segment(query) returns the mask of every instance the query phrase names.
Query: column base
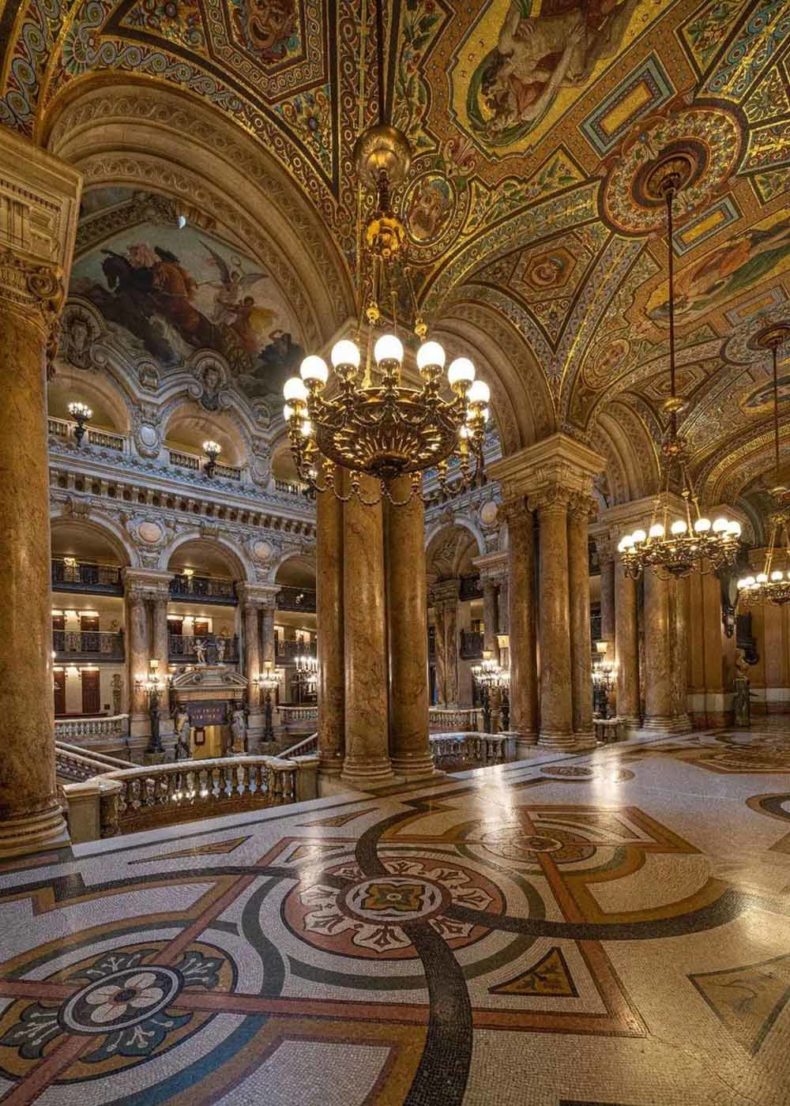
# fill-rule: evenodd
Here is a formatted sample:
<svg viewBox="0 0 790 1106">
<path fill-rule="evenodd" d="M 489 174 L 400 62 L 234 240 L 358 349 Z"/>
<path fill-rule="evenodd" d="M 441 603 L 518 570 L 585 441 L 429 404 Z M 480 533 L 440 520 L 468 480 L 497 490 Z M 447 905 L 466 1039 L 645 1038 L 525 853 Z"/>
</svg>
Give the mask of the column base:
<svg viewBox="0 0 790 1106">
<path fill-rule="evenodd" d="M 688 714 L 681 715 L 646 717 L 643 722 L 642 731 L 668 733 L 674 735 L 686 734 L 692 732 L 692 727 Z"/>
<path fill-rule="evenodd" d="M 576 751 L 585 751 L 594 750 L 597 746 L 597 741 L 593 730 L 588 732 L 577 732 L 575 735 L 575 744 L 574 746 Z"/>
<path fill-rule="evenodd" d="M 341 781 L 361 790 L 365 790 L 371 787 L 385 786 L 399 781 L 396 777 L 389 757 L 367 758 L 346 757 L 340 777 Z"/>
<path fill-rule="evenodd" d="M 539 747 L 569 751 L 574 751 L 576 743 L 576 736 L 572 733 L 545 731 L 541 731 L 538 741 Z"/>
<path fill-rule="evenodd" d="M 515 732 L 516 746 L 516 759 L 521 759 L 527 756 L 538 744 L 538 736 L 537 732 L 526 732 L 528 733 Z"/>
<path fill-rule="evenodd" d="M 0 859 L 16 857 L 49 849 L 62 847 L 69 844 L 69 833 L 61 808 L 56 801 L 47 810 L 19 816 L 0 821 Z"/>
<path fill-rule="evenodd" d="M 641 729 L 641 720 L 639 716 L 618 716 L 617 716 L 622 728 L 623 739 L 627 739 L 635 735 Z"/>
<path fill-rule="evenodd" d="M 393 756 L 391 760 L 392 769 L 396 775 L 403 778 L 407 781 L 426 779 L 435 775 L 440 774 L 434 764 L 433 758 L 430 752 L 409 755 Z"/>
</svg>

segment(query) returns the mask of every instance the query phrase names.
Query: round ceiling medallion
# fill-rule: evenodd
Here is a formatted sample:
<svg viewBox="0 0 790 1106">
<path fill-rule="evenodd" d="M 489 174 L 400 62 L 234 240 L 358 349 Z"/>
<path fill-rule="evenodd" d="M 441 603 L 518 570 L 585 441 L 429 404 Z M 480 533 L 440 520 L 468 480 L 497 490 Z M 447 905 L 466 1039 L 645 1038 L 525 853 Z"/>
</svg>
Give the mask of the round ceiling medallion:
<svg viewBox="0 0 790 1106">
<path fill-rule="evenodd" d="M 719 107 L 700 106 L 643 124 L 635 138 L 627 142 L 613 163 L 604 184 L 602 202 L 603 216 L 616 231 L 631 235 L 645 235 L 665 227 L 666 205 L 662 192 L 662 182 L 668 173 L 678 174 L 680 185 L 675 201 L 675 210 L 680 219 L 709 205 L 738 165 L 741 145 L 741 132 L 735 116 Z"/>
<path fill-rule="evenodd" d="M 159 523 L 154 521 L 143 521 L 138 528 L 138 534 L 140 539 L 147 544 L 154 545 L 160 541 L 164 533 L 163 529 Z"/>
</svg>

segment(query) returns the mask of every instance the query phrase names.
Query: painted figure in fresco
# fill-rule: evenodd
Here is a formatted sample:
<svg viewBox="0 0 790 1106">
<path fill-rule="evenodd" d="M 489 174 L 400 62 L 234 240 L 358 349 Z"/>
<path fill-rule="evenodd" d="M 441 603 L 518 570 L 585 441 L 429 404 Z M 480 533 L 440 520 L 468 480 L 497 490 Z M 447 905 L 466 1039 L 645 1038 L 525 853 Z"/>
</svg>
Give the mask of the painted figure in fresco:
<svg viewBox="0 0 790 1106">
<path fill-rule="evenodd" d="M 107 283 L 107 289 L 97 284 L 89 290 L 88 295 L 108 320 L 123 326 L 142 341 L 148 353 L 165 364 L 171 364 L 177 361 L 177 355 L 164 335 L 162 326 L 156 317 L 157 307 L 153 294 L 153 269 L 142 262 L 138 251 L 133 257 L 131 249 L 125 256 L 109 249 L 103 249 L 102 269 Z"/>
<path fill-rule="evenodd" d="M 233 16 L 238 33 L 245 44 L 266 62 L 281 61 L 287 53 L 289 40 L 295 35 L 298 29 L 297 0 L 238 0 Z"/>
<path fill-rule="evenodd" d="M 620 45 L 638 0 L 553 0 L 543 5 L 539 16 L 526 16 L 523 0 L 513 0 L 500 32 L 496 48 L 487 60 L 481 76 L 481 89 L 483 100 L 491 115 L 484 125 L 485 137 L 498 141 L 509 129 L 536 122 L 543 116 L 561 87 L 582 85 L 589 78 L 596 63 L 615 54 Z"/>
<path fill-rule="evenodd" d="M 210 347 L 217 344 L 216 328 L 191 302 L 197 288 L 196 282 L 181 264 L 178 258 L 169 250 L 156 246 L 153 251 L 154 259 L 152 266 L 154 297 L 160 312 L 188 344 L 194 347 Z M 150 248 L 146 245 L 130 246 L 129 253 L 136 249 L 147 250 L 150 258 Z"/>
<path fill-rule="evenodd" d="M 790 216 L 786 216 L 767 228 L 753 228 L 732 238 L 706 255 L 699 261 L 683 268 L 675 277 L 675 315 L 693 318 L 705 312 L 714 302 L 730 298 L 757 282 L 773 270 L 790 252 Z M 668 321 L 668 305 L 666 301 L 648 309 L 648 317 L 655 322 Z"/>
<path fill-rule="evenodd" d="M 280 394 L 285 381 L 296 372 L 304 356 L 304 351 L 300 344 L 293 341 L 291 333 L 277 328 L 269 333 L 270 342 L 259 355 L 258 361 L 260 368 L 265 371 L 261 374 L 270 390 Z"/>
<path fill-rule="evenodd" d="M 407 221 L 412 236 L 419 241 L 429 241 L 436 237 L 446 219 L 451 206 L 448 183 L 437 179 L 420 182 L 413 192 L 409 206 Z"/>
</svg>

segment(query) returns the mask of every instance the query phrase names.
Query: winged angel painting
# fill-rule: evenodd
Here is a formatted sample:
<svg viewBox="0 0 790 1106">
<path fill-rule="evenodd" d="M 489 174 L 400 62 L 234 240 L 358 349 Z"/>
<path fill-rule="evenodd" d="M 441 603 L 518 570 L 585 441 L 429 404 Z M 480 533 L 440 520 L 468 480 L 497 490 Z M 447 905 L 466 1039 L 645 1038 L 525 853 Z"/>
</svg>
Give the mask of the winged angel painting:
<svg viewBox="0 0 790 1106">
<path fill-rule="evenodd" d="M 151 223 L 123 232 L 77 262 L 71 291 L 90 299 L 128 344 L 130 357 L 145 352 L 164 368 L 182 365 L 196 349 L 213 349 L 227 360 L 238 386 L 251 398 L 279 395 L 285 379 L 292 374 L 303 356 L 291 315 L 273 280 L 252 261 L 206 234 L 189 228 L 181 230 Z"/>
</svg>

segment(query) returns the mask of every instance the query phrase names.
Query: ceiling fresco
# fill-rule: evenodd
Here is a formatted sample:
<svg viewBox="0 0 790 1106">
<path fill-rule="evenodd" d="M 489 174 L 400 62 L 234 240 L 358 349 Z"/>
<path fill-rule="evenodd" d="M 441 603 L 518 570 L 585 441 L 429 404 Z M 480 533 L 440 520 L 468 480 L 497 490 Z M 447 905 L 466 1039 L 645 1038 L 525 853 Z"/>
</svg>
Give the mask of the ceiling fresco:
<svg viewBox="0 0 790 1106">
<path fill-rule="evenodd" d="M 429 319 L 485 316 L 498 322 L 503 350 L 520 341 L 522 374 L 543 372 L 557 424 L 590 435 L 607 405 L 624 403 L 653 434 L 660 432 L 667 360 L 666 249 L 663 208 L 644 192 L 645 164 L 661 150 L 681 150 L 693 163 L 692 180 L 678 199 L 675 233 L 679 379 L 688 402 L 685 428 L 701 472 L 731 443 L 734 457 L 765 437 L 770 415 L 765 392 L 769 370 L 747 341 L 765 322 L 790 317 L 790 8 L 785 0 L 388 0 L 368 0 L 0 0 L 0 122 L 45 142 L 63 106 L 109 75 L 172 88 L 205 102 L 259 140 L 313 205 L 353 273 L 358 195 L 351 170 L 354 137 L 380 108 L 408 134 L 414 153 L 409 177 L 398 198 L 408 220 L 416 289 Z M 298 347 L 301 329 L 269 272 L 252 281 L 260 267 L 199 227 L 184 232 L 143 225 L 82 255 L 74 274 L 85 296 L 108 317 L 119 312 L 118 289 L 107 285 L 108 247 L 133 267 L 132 247 L 147 244 L 144 269 L 179 264 L 196 286 L 188 302 L 213 328 L 210 345 L 227 356 L 236 340 L 249 357 L 235 362 L 240 386 L 257 397 L 275 380 L 260 368 L 279 329 Z M 197 336 L 184 321 L 163 318 L 160 305 L 153 333 L 127 325 L 128 339 L 148 351 L 161 339 L 160 360 L 183 357 Z M 249 330 L 243 329 L 244 294 L 252 298 Z M 784 360 L 783 396 L 790 393 L 790 363 Z"/>
</svg>

